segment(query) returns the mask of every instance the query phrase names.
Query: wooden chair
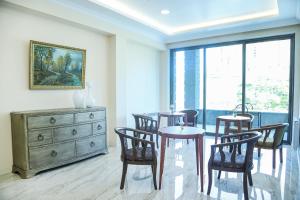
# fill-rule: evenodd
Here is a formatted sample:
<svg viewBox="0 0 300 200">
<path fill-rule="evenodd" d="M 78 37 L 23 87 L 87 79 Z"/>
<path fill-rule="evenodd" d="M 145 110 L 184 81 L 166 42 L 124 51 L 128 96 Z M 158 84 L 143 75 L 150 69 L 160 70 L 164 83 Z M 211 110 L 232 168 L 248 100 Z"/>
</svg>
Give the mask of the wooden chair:
<svg viewBox="0 0 300 200">
<path fill-rule="evenodd" d="M 286 127 L 288 127 L 289 123 L 282 123 L 280 124 L 276 124 L 263 126 L 260 128 L 253 129 L 250 131 L 258 131 L 262 133 L 263 137 L 262 138 L 258 140 L 257 144 L 254 146 L 258 148 L 258 154 L 259 158 L 260 156 L 261 149 L 268 149 L 273 150 L 273 169 L 275 169 L 276 161 L 276 149 L 279 149 L 280 157 L 280 161 L 282 164 L 283 160 L 282 149 L 283 143 L 283 139 Z"/>
<path fill-rule="evenodd" d="M 211 153 L 208 164 L 208 178 L 209 178 L 207 195 L 209 195 L 211 190 L 212 182 L 212 170 L 219 170 L 218 179 L 219 179 L 221 175 L 221 171 L 234 172 L 243 173 L 243 180 L 244 198 L 247 200 L 248 198 L 248 189 L 247 178 L 248 178 L 250 186 L 254 185 L 252 181 L 251 171 L 253 167 L 253 150 L 255 144 L 261 136 L 261 133 L 253 131 L 255 132 L 251 132 L 243 133 L 236 135 L 231 135 L 221 136 L 222 143 L 220 144 L 211 145 Z M 246 146 L 246 151 L 239 154 L 237 150 L 241 146 Z M 227 142 L 224 142 L 226 138 Z M 233 140 L 237 139 L 237 141 Z"/>
<path fill-rule="evenodd" d="M 199 112 L 195 110 L 182 110 L 177 112 L 186 113 L 187 121 L 188 122 L 184 125 L 188 126 L 192 126 L 196 127 L 197 125 L 197 120 Z"/>
<path fill-rule="evenodd" d="M 120 140 L 121 144 L 121 159 L 123 163 L 122 177 L 121 180 L 120 189 L 124 189 L 124 184 L 127 171 L 128 164 L 139 165 L 151 165 L 153 176 L 153 180 L 155 191 L 157 188 L 156 180 L 157 162 L 157 153 L 155 150 L 155 144 L 153 141 L 153 135 L 152 133 L 140 130 L 128 128 L 115 128 L 115 133 L 119 135 Z M 149 139 L 146 138 L 149 137 Z"/>
<path fill-rule="evenodd" d="M 156 135 L 156 144 L 157 148 L 159 148 L 158 143 L 159 143 L 158 140 L 159 135 L 158 134 L 158 124 L 156 120 L 155 120 L 151 117 L 144 115 L 137 114 L 133 114 L 134 120 L 135 118 L 135 123 L 136 129 L 145 131 L 150 132 Z"/>
<path fill-rule="evenodd" d="M 253 115 L 249 113 L 238 113 L 237 116 L 242 116 L 249 117 L 250 119 L 250 121 L 248 122 L 243 122 L 242 125 L 242 132 L 245 132 L 250 130 L 251 129 L 254 118 L 254 115 Z M 229 133 L 237 133 L 238 131 L 238 124 L 233 124 L 233 126 L 230 126 L 229 129 Z"/>
</svg>

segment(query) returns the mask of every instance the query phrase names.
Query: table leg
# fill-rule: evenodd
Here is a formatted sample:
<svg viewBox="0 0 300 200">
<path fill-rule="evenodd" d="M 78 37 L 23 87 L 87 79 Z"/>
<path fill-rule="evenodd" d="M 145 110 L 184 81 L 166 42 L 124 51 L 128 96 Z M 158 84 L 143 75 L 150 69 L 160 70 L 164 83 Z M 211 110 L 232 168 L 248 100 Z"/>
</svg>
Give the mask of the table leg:
<svg viewBox="0 0 300 200">
<path fill-rule="evenodd" d="M 219 131 L 220 120 L 217 118 L 216 121 L 216 127 L 215 140 L 215 144 L 217 144 L 217 142 Z"/>
<path fill-rule="evenodd" d="M 159 182 L 159 190 L 161 189 L 162 177 L 164 165 L 165 154 L 165 150 L 166 138 L 164 135 L 162 135 L 161 140 L 161 146 L 160 161 L 160 167 Z"/>
<path fill-rule="evenodd" d="M 159 130 L 160 126 L 161 116 L 159 115 L 158 116 L 158 120 L 157 127 Z"/>
<path fill-rule="evenodd" d="M 199 141 L 197 137 L 195 140 L 196 153 L 196 157 L 197 171 L 197 175 L 199 175 L 199 144 L 198 146 Z"/>
<path fill-rule="evenodd" d="M 204 186 L 203 179 L 203 136 L 201 136 L 203 135 L 199 136 L 198 141 L 199 139 L 198 143 L 199 155 L 200 159 L 199 157 L 200 161 L 200 172 L 201 188 L 201 192 L 203 192 L 203 184 Z"/>
</svg>

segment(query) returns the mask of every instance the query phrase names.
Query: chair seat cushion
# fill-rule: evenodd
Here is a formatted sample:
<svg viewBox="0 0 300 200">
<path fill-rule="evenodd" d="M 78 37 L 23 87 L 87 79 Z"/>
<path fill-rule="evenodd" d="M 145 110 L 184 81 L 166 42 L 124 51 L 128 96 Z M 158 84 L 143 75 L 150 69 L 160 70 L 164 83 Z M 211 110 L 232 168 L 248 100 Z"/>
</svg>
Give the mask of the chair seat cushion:
<svg viewBox="0 0 300 200">
<path fill-rule="evenodd" d="M 261 137 L 258 141 L 255 146 L 258 147 L 273 148 L 274 139 L 270 137 L 267 138 L 265 142 L 263 142 L 264 138 L 265 137 Z"/>
<path fill-rule="evenodd" d="M 230 168 L 242 168 L 244 166 L 245 160 L 245 156 L 240 154 L 237 154 L 235 159 L 235 163 L 232 163 L 231 160 L 231 153 L 229 152 L 224 152 L 225 158 L 224 162 L 222 164 L 223 167 Z M 216 152 L 218 153 L 215 153 L 213 163 L 214 166 L 221 166 L 221 156 L 220 152 Z"/>
<path fill-rule="evenodd" d="M 136 154 L 136 158 L 134 158 L 133 151 L 133 149 L 127 149 L 125 152 L 127 160 L 136 161 L 151 161 L 156 159 L 157 155 L 157 151 L 155 149 L 155 155 L 152 156 L 152 149 L 149 147 L 147 147 L 145 153 L 145 157 L 143 157 L 142 152 L 143 148 L 141 147 L 139 147 L 135 150 L 137 150 Z M 124 160 L 123 155 L 121 155 L 121 159 L 122 161 Z"/>
</svg>

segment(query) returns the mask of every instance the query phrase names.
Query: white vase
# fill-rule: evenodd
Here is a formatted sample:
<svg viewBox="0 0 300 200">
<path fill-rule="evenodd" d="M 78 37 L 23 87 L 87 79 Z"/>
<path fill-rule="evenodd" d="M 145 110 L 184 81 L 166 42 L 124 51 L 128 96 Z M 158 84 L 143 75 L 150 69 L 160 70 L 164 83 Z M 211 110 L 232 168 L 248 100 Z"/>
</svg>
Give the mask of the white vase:
<svg viewBox="0 0 300 200">
<path fill-rule="evenodd" d="M 92 94 L 92 85 L 91 83 L 87 83 L 87 90 L 88 88 L 86 99 L 86 106 L 89 108 L 94 107 L 96 102 L 95 99 Z"/>
<path fill-rule="evenodd" d="M 86 108 L 86 99 L 85 95 L 83 91 L 78 91 L 78 90 L 74 92 L 73 97 L 73 103 L 75 108 Z"/>
</svg>

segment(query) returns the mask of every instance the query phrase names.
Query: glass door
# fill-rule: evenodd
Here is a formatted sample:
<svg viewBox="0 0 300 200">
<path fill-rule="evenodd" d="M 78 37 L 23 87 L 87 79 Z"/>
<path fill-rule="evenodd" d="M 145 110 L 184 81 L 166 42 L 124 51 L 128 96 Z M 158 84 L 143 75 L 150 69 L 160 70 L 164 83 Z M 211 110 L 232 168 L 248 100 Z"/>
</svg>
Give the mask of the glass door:
<svg viewBox="0 0 300 200">
<path fill-rule="evenodd" d="M 280 40 L 261 42 L 246 44 L 246 89 L 246 102 L 251 103 L 253 107 L 254 112 L 258 113 L 259 118 L 256 125 L 264 125 L 278 123 L 289 122 L 289 91 L 290 85 L 291 43 L 291 39 L 286 39 L 284 40 Z M 287 140 L 288 134 L 285 134 L 285 140 Z"/>
<path fill-rule="evenodd" d="M 241 43 L 236 45 L 223 46 L 217 47 L 207 48 L 206 51 L 206 128 L 207 132 L 215 132 L 215 127 L 216 117 L 221 115 L 225 115 L 232 114 L 232 112 L 237 105 L 242 103 L 242 47 Z M 220 133 L 224 129 L 220 127 Z"/>
</svg>

